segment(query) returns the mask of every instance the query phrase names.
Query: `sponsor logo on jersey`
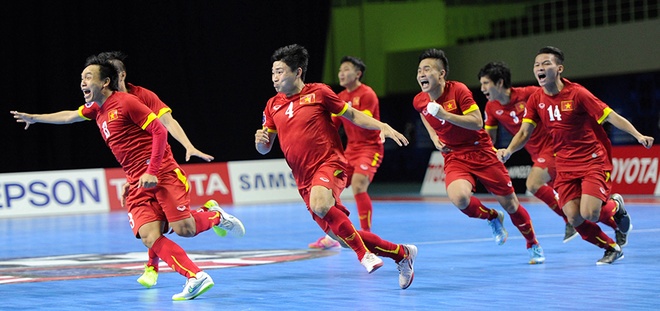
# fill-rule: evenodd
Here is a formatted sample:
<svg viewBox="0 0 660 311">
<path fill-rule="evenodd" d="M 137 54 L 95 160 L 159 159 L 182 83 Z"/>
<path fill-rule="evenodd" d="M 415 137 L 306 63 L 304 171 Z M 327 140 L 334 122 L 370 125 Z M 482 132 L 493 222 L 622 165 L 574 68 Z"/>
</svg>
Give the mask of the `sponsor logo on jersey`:
<svg viewBox="0 0 660 311">
<path fill-rule="evenodd" d="M 544 109 L 545 105 L 544 103 L 539 103 L 538 107 L 541 109 Z"/>
<path fill-rule="evenodd" d="M 328 181 L 329 183 L 329 179 L 325 177 L 320 177 L 319 179 L 322 181 L 327 183 Z"/>
</svg>

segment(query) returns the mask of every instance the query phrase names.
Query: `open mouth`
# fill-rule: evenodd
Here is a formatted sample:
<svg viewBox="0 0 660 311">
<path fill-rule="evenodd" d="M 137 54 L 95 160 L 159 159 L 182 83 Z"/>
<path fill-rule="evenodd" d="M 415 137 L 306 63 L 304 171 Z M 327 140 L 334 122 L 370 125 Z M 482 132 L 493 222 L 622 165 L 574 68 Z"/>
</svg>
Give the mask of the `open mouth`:
<svg viewBox="0 0 660 311">
<path fill-rule="evenodd" d="M 421 84 L 422 88 L 425 88 L 429 86 L 429 81 L 427 80 L 420 80 L 420 86 Z"/>
</svg>

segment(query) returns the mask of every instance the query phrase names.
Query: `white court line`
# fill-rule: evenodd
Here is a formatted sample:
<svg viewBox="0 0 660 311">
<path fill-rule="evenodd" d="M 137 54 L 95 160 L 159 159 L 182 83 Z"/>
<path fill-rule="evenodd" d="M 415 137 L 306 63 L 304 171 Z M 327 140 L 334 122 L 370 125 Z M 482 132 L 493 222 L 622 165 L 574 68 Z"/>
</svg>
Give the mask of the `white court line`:
<svg viewBox="0 0 660 311">
<path fill-rule="evenodd" d="M 410 243 L 416 245 L 425 245 L 446 244 L 469 243 L 488 242 L 492 242 L 494 238 L 491 237 L 487 238 L 470 239 L 450 240 L 437 241 L 421 242 L 416 242 Z M 636 229 L 632 230 L 635 235 L 641 233 L 649 233 L 660 232 L 660 227 L 655 229 Z M 546 234 L 542 235 L 537 235 L 537 238 L 546 238 L 563 237 L 563 234 Z M 509 236 L 506 240 L 521 240 L 525 238 L 522 236 Z"/>
</svg>

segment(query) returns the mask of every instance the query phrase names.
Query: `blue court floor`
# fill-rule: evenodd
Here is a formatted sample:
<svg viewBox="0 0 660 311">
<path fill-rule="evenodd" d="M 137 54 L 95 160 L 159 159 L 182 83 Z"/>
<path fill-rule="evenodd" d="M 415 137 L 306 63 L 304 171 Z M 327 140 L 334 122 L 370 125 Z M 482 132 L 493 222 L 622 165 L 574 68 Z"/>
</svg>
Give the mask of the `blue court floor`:
<svg viewBox="0 0 660 311">
<path fill-rule="evenodd" d="M 656 310 L 660 308 L 660 246 L 660 210 L 656 199 L 641 203 L 626 202 L 634 227 L 624 251 L 626 257 L 612 265 L 597 267 L 596 262 L 603 254 L 602 250 L 578 238 L 562 244 L 564 222 L 536 199 L 523 204 L 528 209 L 547 259 L 543 265 L 529 265 L 524 239 L 507 218 L 505 224 L 510 234 L 508 241 L 502 246 L 495 245 L 486 221 L 468 218 L 445 200 L 408 200 L 374 200 L 374 232 L 395 243 L 410 243 L 418 246 L 414 283 L 406 291 L 398 287 L 398 272 L 393 261 L 385 258 L 385 267 L 368 275 L 351 250 L 316 251 L 307 249 L 307 244 L 322 235 L 303 205 L 296 203 L 250 206 L 226 206 L 226 210 L 242 219 L 247 229 L 245 238 L 218 237 L 211 230 L 193 238 L 170 237 L 188 251 L 192 258 L 209 273 L 216 283 L 211 290 L 192 301 L 172 301 L 170 296 L 182 290 L 185 279 L 162 265 L 158 284 L 148 290 L 136 282 L 146 258 L 146 250 L 139 240 L 133 238 L 124 213 L 9 219 L 0 219 L 0 310 L 337 310 Z M 355 204 L 348 200 L 346 204 L 353 211 Z M 357 217 L 352 213 L 351 218 L 357 225 Z"/>
</svg>

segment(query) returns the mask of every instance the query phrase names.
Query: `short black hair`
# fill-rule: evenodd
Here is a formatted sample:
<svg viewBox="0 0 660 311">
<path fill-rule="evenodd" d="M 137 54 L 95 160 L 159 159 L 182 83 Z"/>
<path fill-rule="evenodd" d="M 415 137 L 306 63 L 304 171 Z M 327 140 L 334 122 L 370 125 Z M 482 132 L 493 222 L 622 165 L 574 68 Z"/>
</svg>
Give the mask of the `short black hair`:
<svg viewBox="0 0 660 311">
<path fill-rule="evenodd" d="M 511 74 L 510 70 L 507 65 L 503 62 L 490 62 L 480 69 L 477 78 L 480 79 L 485 76 L 488 76 L 492 81 L 496 83 L 501 80 L 503 81 L 503 88 L 511 88 Z"/>
<path fill-rule="evenodd" d="M 564 53 L 558 48 L 551 46 L 545 46 L 538 51 L 537 56 L 541 54 L 552 54 L 555 56 L 557 64 L 563 64 L 564 60 Z"/>
<path fill-rule="evenodd" d="M 122 52 L 120 51 L 110 51 L 106 52 L 103 52 L 98 54 L 99 59 L 102 61 L 109 61 L 116 66 L 118 71 L 126 71 L 126 68 L 125 61 L 128 56 Z"/>
<path fill-rule="evenodd" d="M 420 62 L 425 59 L 429 58 L 436 59 L 440 61 L 442 66 L 446 73 L 445 74 L 445 79 L 448 74 L 449 69 L 448 66 L 448 60 L 446 56 L 444 51 L 437 49 L 431 48 L 433 49 L 428 49 L 423 52 L 422 53 L 419 57 L 419 62 Z"/>
<path fill-rule="evenodd" d="M 362 80 L 363 77 L 366 70 L 366 66 L 364 62 L 359 58 L 352 56 L 345 56 L 341 59 L 340 64 L 346 63 L 344 62 L 349 62 L 355 66 L 358 70 L 362 72 L 362 74 L 359 78 L 358 80 Z"/>
<path fill-rule="evenodd" d="M 99 65 L 100 79 L 103 80 L 109 78 L 110 80 L 109 89 L 113 91 L 119 91 L 118 82 L 118 73 L 114 65 L 108 60 L 104 60 L 98 57 L 98 55 L 92 55 L 87 58 L 85 64 L 86 67 L 92 65 Z"/>
<path fill-rule="evenodd" d="M 294 71 L 298 68 L 302 68 L 302 73 L 301 77 L 302 81 L 304 81 L 307 70 L 309 59 L 309 55 L 308 51 L 304 47 L 297 44 L 292 44 L 277 49 L 271 57 L 271 62 L 282 61 Z"/>
</svg>

